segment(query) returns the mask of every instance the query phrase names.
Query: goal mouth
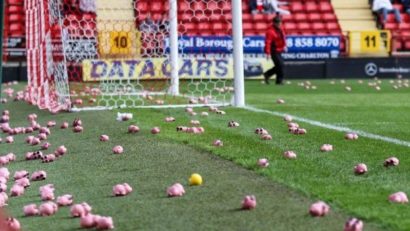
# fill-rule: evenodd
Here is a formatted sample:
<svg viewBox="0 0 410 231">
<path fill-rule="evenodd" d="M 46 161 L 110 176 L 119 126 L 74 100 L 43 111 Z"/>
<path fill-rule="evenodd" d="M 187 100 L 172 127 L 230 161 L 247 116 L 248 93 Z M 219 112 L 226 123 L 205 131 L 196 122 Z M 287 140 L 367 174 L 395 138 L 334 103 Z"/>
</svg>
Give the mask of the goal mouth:
<svg viewBox="0 0 410 231">
<path fill-rule="evenodd" d="M 113 6 L 111 0 L 26 0 L 27 20 L 29 95 L 28 100 L 41 108 L 55 111 L 66 109 L 74 111 L 96 109 L 96 110 L 117 108 L 172 107 L 218 105 L 230 105 L 235 94 L 233 86 L 234 68 L 233 59 L 231 0 L 176 0 L 149 2 L 145 0 L 121 0 Z"/>
</svg>

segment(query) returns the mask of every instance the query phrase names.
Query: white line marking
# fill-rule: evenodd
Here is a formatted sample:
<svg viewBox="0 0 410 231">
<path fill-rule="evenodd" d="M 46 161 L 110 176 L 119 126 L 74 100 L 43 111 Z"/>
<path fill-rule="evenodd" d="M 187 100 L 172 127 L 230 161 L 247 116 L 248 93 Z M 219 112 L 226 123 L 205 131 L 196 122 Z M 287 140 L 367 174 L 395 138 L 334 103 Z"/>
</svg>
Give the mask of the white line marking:
<svg viewBox="0 0 410 231">
<path fill-rule="evenodd" d="M 346 127 L 337 126 L 316 121 L 308 119 L 301 117 L 295 116 L 285 113 L 260 109 L 250 106 L 245 106 L 244 109 L 255 112 L 264 113 L 270 114 L 275 116 L 284 117 L 285 115 L 289 115 L 293 117 L 294 120 L 310 124 L 316 126 L 328 129 L 344 132 L 353 132 L 358 134 L 359 136 L 377 140 L 379 140 L 403 146 L 410 147 L 410 142 L 397 139 L 389 137 L 379 135 L 365 132 L 364 131 L 356 130 Z"/>
</svg>

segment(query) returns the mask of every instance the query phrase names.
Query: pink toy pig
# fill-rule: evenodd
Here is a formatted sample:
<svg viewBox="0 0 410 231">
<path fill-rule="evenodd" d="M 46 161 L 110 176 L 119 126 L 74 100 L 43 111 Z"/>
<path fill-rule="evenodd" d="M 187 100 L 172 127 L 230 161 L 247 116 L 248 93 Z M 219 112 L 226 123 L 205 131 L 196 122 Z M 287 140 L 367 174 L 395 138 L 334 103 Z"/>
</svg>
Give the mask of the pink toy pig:
<svg viewBox="0 0 410 231">
<path fill-rule="evenodd" d="M 10 190 L 10 193 L 11 197 L 17 197 L 23 195 L 25 191 L 24 187 L 20 185 L 16 184 L 14 184 Z"/>
<path fill-rule="evenodd" d="M 118 145 L 116 146 L 112 149 L 114 154 L 120 154 L 124 152 L 122 151 L 124 151 L 122 146 Z"/>
<path fill-rule="evenodd" d="M 31 204 L 27 205 L 23 207 L 23 211 L 25 216 L 34 216 L 39 215 L 39 209 L 38 209 L 36 204 Z"/>
<path fill-rule="evenodd" d="M 109 136 L 107 135 L 101 135 L 99 139 L 100 141 L 104 142 L 109 141 Z"/>
<path fill-rule="evenodd" d="M 47 175 L 45 171 L 42 170 L 34 172 L 31 176 L 31 180 L 34 181 L 38 181 L 45 180 L 47 177 Z"/>
<path fill-rule="evenodd" d="M 65 195 L 57 197 L 57 204 L 60 206 L 68 206 L 72 205 L 73 201 L 73 196 L 68 194 L 65 194 Z"/>
<path fill-rule="evenodd" d="M 344 231 L 362 231 L 363 229 L 363 222 L 360 220 L 356 218 L 350 218 L 346 223 L 345 222 Z"/>
<path fill-rule="evenodd" d="M 286 159 L 296 159 L 297 157 L 296 153 L 293 151 L 285 151 L 284 154 L 283 154 Z"/>
<path fill-rule="evenodd" d="M 185 191 L 183 187 L 180 183 L 175 183 L 175 184 L 167 188 L 167 195 L 170 197 L 179 197 L 185 194 Z"/>
<path fill-rule="evenodd" d="M 326 203 L 322 201 L 318 201 L 310 206 L 309 213 L 313 216 L 317 217 L 318 216 L 324 216 L 329 213 L 330 208 Z"/>
<path fill-rule="evenodd" d="M 58 208 L 57 204 L 56 204 L 53 202 L 49 201 L 44 203 L 39 206 L 39 212 L 41 216 L 49 216 L 53 215 L 57 212 Z"/>
<path fill-rule="evenodd" d="M 408 199 L 406 194 L 403 192 L 398 192 L 391 194 L 389 197 L 389 201 L 395 203 L 408 203 Z"/>
<path fill-rule="evenodd" d="M 114 226 L 113 221 L 111 217 L 98 217 L 100 218 L 96 219 L 96 228 L 102 230 L 110 229 L 114 229 Z"/>
<path fill-rule="evenodd" d="M 399 159 L 395 157 L 391 157 L 387 158 L 384 162 L 384 166 L 386 167 L 395 166 L 399 165 Z"/>
<path fill-rule="evenodd" d="M 263 168 L 265 168 L 269 166 L 269 164 L 268 159 L 264 158 L 258 160 L 258 165 Z"/>
<path fill-rule="evenodd" d="M 329 144 L 325 144 L 321 146 L 320 150 L 323 152 L 328 152 L 333 151 L 333 146 Z"/>
<path fill-rule="evenodd" d="M 354 169 L 354 172 L 359 175 L 362 174 L 366 173 L 368 170 L 367 171 L 367 166 L 363 163 L 359 163 L 361 164 L 356 165 Z"/>
<path fill-rule="evenodd" d="M 257 203 L 256 201 L 256 197 L 253 195 L 247 195 L 247 197 L 246 195 L 242 201 L 242 209 L 249 210 L 256 208 Z"/>
<path fill-rule="evenodd" d="M 155 127 L 151 129 L 151 133 L 154 134 L 159 134 L 160 132 L 160 128 L 159 127 Z"/>
<path fill-rule="evenodd" d="M 219 140 L 215 140 L 213 143 L 213 146 L 220 147 L 224 146 L 223 145 L 223 142 L 222 141 L 218 139 Z"/>
<path fill-rule="evenodd" d="M 138 126 L 134 125 L 130 125 L 128 128 L 128 133 L 137 133 L 141 130 L 140 129 Z"/>
</svg>

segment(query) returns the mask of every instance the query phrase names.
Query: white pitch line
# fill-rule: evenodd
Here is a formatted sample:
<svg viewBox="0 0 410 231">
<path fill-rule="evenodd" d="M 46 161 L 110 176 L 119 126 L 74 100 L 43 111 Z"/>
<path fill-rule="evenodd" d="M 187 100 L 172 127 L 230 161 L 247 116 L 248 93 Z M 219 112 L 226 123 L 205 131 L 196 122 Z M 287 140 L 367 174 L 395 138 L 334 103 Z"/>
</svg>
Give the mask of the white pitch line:
<svg viewBox="0 0 410 231">
<path fill-rule="evenodd" d="M 402 146 L 410 147 L 410 142 L 397 139 L 370 133 L 358 130 L 356 130 L 346 127 L 337 126 L 320 122 L 321 121 L 316 121 L 301 117 L 295 116 L 288 114 L 279 112 L 260 109 L 250 106 L 245 106 L 244 109 L 255 112 L 264 113 L 270 114 L 275 116 L 284 117 L 285 115 L 289 115 L 293 117 L 294 120 L 310 124 L 316 126 L 324 128 L 338 131 L 343 132 L 353 132 L 359 135 L 359 136 L 382 141 L 395 144 Z"/>
</svg>

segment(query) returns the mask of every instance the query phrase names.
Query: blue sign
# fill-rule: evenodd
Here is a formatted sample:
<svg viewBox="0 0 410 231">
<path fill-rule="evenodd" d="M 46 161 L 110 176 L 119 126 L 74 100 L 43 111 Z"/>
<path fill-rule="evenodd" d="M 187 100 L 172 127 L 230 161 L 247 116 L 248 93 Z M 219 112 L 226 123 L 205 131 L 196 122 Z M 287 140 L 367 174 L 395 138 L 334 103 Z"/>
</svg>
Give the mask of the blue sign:
<svg viewBox="0 0 410 231">
<path fill-rule="evenodd" d="M 287 36 L 286 40 L 287 46 L 287 52 L 282 55 L 286 59 L 320 59 L 335 58 L 339 55 L 340 47 L 340 37 L 336 36 Z M 228 36 L 181 36 L 178 41 L 179 43 L 179 52 L 187 54 L 212 53 L 217 53 L 221 54 L 232 53 L 233 49 L 233 44 L 232 37 Z M 244 54 L 263 54 L 265 45 L 265 36 L 245 36 L 243 39 Z M 168 52 L 169 50 L 169 39 L 165 39 L 165 47 Z"/>
</svg>

